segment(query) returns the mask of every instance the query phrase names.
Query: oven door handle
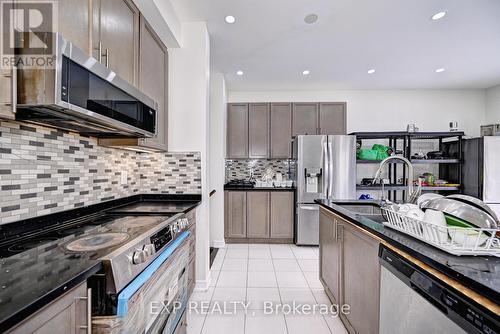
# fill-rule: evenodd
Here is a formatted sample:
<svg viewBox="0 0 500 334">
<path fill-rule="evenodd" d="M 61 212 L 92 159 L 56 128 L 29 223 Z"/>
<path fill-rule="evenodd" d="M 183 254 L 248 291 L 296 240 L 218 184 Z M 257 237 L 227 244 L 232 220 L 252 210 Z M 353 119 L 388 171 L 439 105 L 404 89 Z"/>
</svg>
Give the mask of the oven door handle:
<svg viewBox="0 0 500 334">
<path fill-rule="evenodd" d="M 117 317 L 125 317 L 128 312 L 128 302 L 132 297 L 153 275 L 158 269 L 176 250 L 192 233 L 188 231 L 184 231 L 177 236 L 167 248 L 159 254 L 157 258 L 150 264 L 131 282 L 118 294 L 117 313 Z"/>
</svg>

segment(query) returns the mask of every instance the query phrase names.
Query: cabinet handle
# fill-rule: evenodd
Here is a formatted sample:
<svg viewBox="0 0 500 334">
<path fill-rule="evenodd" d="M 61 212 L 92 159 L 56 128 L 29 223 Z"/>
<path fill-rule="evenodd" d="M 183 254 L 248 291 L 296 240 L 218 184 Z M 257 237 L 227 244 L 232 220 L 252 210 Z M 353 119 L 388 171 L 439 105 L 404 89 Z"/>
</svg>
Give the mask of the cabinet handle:
<svg viewBox="0 0 500 334">
<path fill-rule="evenodd" d="M 97 50 L 98 52 L 98 60 L 101 64 L 102 62 L 102 42 L 100 42 L 99 41 Z"/>
<path fill-rule="evenodd" d="M 105 58 L 106 56 L 106 62 L 105 66 L 109 68 L 109 53 L 110 55 L 109 49 L 106 49 L 106 53 Z"/>
<path fill-rule="evenodd" d="M 11 101 L 8 101 L 3 104 L 10 107 L 11 105 L 12 113 L 16 114 L 17 102 L 17 67 L 12 67 L 11 74 L 4 75 L 4 77 L 9 78 L 11 78 Z"/>
<path fill-rule="evenodd" d="M 338 224 L 337 219 L 334 219 L 333 234 L 333 239 L 336 240 L 337 240 L 337 226 Z"/>
<path fill-rule="evenodd" d="M 75 298 L 79 300 L 84 300 L 86 301 L 87 311 L 87 325 L 83 325 L 79 326 L 79 329 L 85 329 L 87 334 L 91 334 L 92 332 L 92 289 L 88 287 L 87 292 L 87 297 L 81 296 Z"/>
</svg>

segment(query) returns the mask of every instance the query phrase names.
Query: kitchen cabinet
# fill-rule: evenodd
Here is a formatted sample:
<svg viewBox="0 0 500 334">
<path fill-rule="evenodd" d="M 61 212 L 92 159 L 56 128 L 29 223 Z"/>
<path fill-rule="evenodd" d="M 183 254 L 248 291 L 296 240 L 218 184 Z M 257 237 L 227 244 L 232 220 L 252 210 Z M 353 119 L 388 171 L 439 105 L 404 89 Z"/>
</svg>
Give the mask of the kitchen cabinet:
<svg viewBox="0 0 500 334">
<path fill-rule="evenodd" d="M 90 55 L 92 55 L 92 30 L 90 30 L 92 13 L 91 12 L 92 0 L 58 0 L 58 31 L 65 39 L 71 42 L 79 48 L 85 51 Z"/>
<path fill-rule="evenodd" d="M 231 241 L 236 239 L 240 241 L 249 241 L 254 240 L 258 242 L 291 242 L 293 238 L 294 228 L 294 193 L 291 191 L 267 191 L 259 190 L 251 191 L 227 190 L 225 193 L 225 237 Z"/>
<path fill-rule="evenodd" d="M 246 204 L 247 206 L 246 192 L 231 191 L 227 191 L 225 194 L 225 237 L 230 238 L 246 238 L 247 234 L 247 211 Z"/>
<path fill-rule="evenodd" d="M 38 333 L 39 334 L 73 334 L 90 333 L 91 319 L 91 314 L 89 313 L 91 309 L 91 291 L 87 287 L 86 281 L 84 282 L 69 291 L 37 312 L 6 333 L 13 334 Z"/>
<path fill-rule="evenodd" d="M 320 208 L 320 278 L 328 294 L 334 303 L 351 305 L 349 314 L 340 314 L 341 319 L 349 332 L 361 334 L 378 333 L 379 323 L 380 275 L 380 268 L 378 256 L 379 241 L 361 230 L 346 220 L 322 208 Z"/>
<path fill-rule="evenodd" d="M 157 135 L 153 138 L 145 139 L 141 146 L 156 148 L 166 150 L 168 136 L 167 132 L 168 126 L 167 98 L 168 86 L 168 53 L 165 45 L 161 41 L 147 21 L 141 15 L 140 36 L 140 64 L 139 71 L 140 75 L 139 84 L 141 91 L 153 99 L 158 104 L 157 113 Z"/>
<path fill-rule="evenodd" d="M 314 135 L 318 133 L 318 103 L 293 103 L 293 136 L 310 134 L 308 135 Z"/>
<path fill-rule="evenodd" d="M 269 104 L 265 103 L 253 103 L 249 104 L 248 117 L 248 141 L 249 151 L 248 158 L 265 158 L 269 157 L 269 127 L 270 115 Z"/>
<path fill-rule="evenodd" d="M 319 134 L 324 135 L 342 135 L 346 134 L 346 103 L 319 103 Z"/>
<path fill-rule="evenodd" d="M 343 294 L 342 303 L 350 305 L 350 310 L 349 314 L 344 315 L 354 329 L 356 333 L 361 334 L 378 333 L 379 325 L 380 272 L 380 267 L 378 257 L 378 253 L 379 243 L 374 239 L 368 236 L 349 223 L 341 225 L 339 232 L 343 242 L 343 275 L 342 279 L 343 285 Z"/>
<path fill-rule="evenodd" d="M 294 210 L 294 196 L 293 192 L 270 192 L 270 224 L 271 228 L 270 235 L 271 238 L 293 238 Z"/>
<path fill-rule="evenodd" d="M 248 158 L 248 104 L 229 104 L 227 112 L 227 150 L 226 154 L 227 158 Z"/>
<path fill-rule="evenodd" d="M 319 217 L 319 231 L 320 245 L 319 249 L 320 255 L 320 278 L 327 289 L 334 298 L 334 303 L 340 304 L 340 298 L 341 262 L 342 258 L 341 257 L 342 246 L 337 234 L 338 228 L 338 220 L 322 210 L 321 209 Z"/>
<path fill-rule="evenodd" d="M 292 127 L 292 103 L 272 103 L 270 109 L 270 158 L 291 158 Z"/>
<path fill-rule="evenodd" d="M 247 238 L 269 238 L 270 234 L 270 222 L 269 209 L 270 193 L 257 191 L 258 192 L 247 192 Z"/>
<path fill-rule="evenodd" d="M 0 118 L 7 119 L 15 119 L 16 99 L 17 99 L 15 81 L 16 72 L 12 69 L 0 69 Z"/>
<path fill-rule="evenodd" d="M 94 57 L 114 71 L 122 78 L 132 84 L 136 85 L 138 80 L 139 48 L 139 34 L 140 12 L 134 4 L 132 0 L 93 0 L 93 31 Z"/>
</svg>

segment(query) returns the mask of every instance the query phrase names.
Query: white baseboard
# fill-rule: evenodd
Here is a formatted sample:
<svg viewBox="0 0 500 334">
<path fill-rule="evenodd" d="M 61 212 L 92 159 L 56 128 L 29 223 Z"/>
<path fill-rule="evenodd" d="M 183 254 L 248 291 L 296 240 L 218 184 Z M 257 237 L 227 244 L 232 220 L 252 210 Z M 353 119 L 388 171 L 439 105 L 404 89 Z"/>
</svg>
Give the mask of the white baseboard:
<svg viewBox="0 0 500 334">
<path fill-rule="evenodd" d="M 212 246 L 212 247 L 217 248 L 225 248 L 226 246 L 225 240 L 214 240 L 211 242 Z"/>
<path fill-rule="evenodd" d="M 202 292 L 207 291 L 210 285 L 211 279 L 211 273 L 209 270 L 208 275 L 208 276 L 206 280 L 196 280 L 195 282 L 195 286 L 194 291 L 198 291 Z"/>
</svg>

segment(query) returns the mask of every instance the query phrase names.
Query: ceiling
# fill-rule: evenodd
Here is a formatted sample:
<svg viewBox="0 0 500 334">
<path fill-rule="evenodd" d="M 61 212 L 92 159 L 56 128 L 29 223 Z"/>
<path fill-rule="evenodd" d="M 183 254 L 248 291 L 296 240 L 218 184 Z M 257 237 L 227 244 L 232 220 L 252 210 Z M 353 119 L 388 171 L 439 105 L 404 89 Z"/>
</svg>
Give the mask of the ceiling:
<svg viewBox="0 0 500 334">
<path fill-rule="evenodd" d="M 245 0 L 171 0 L 181 21 L 206 21 L 211 38 L 212 68 L 225 74 L 227 88 L 232 91 L 263 90 L 320 90 L 343 89 L 452 89 L 487 88 L 500 83 L 500 0 Z M 318 14 L 320 20 L 310 25 L 304 22 L 304 17 L 312 13 Z M 448 13 L 442 20 L 432 21 L 431 15 L 444 10 Z M 227 14 L 237 17 L 235 24 L 227 24 L 224 19 Z M 437 68 L 446 68 L 443 73 L 435 73 Z M 235 75 L 238 70 L 245 71 L 243 76 Z M 373 75 L 366 72 L 372 68 L 377 70 Z M 305 76 L 301 73 L 309 69 L 310 74 Z"/>
</svg>

